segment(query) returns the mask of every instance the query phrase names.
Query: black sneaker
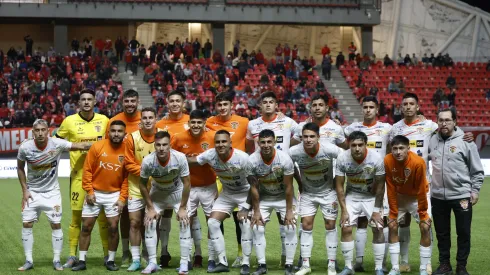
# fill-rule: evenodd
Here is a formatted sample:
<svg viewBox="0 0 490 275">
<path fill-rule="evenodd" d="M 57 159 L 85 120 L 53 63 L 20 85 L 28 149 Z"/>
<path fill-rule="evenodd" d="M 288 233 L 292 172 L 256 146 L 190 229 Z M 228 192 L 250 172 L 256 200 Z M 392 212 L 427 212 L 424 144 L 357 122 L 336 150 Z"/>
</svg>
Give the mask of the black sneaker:
<svg viewBox="0 0 490 275">
<path fill-rule="evenodd" d="M 292 265 L 285 265 L 285 273 L 283 274 L 288 275 L 294 275 L 294 270 L 292 269 L 294 269 Z"/>
<path fill-rule="evenodd" d="M 73 266 L 71 270 L 74 271 L 80 271 L 85 270 L 87 269 L 86 264 L 86 262 L 84 261 L 78 261 L 78 263 L 74 266 Z"/>
<path fill-rule="evenodd" d="M 160 260 L 160 267 L 165 268 L 165 267 L 169 267 L 169 264 L 171 259 L 171 255 L 161 255 Z"/>
<path fill-rule="evenodd" d="M 250 267 L 249 265 L 245 265 L 245 264 L 241 266 L 240 275 L 249 275 L 250 273 Z"/>
<path fill-rule="evenodd" d="M 114 261 L 108 261 L 105 266 L 106 266 L 106 269 L 110 271 L 118 271 L 119 269 L 118 265 L 117 267 Z"/>
<path fill-rule="evenodd" d="M 267 274 L 267 268 L 266 264 L 259 264 L 259 265 L 256 270 L 256 271 L 251 274 L 253 275 L 258 275 Z"/>
<path fill-rule="evenodd" d="M 456 269 L 456 275 L 469 275 L 469 274 L 466 269 L 466 266 L 460 265 L 458 265 Z"/>
<path fill-rule="evenodd" d="M 451 263 L 440 263 L 439 267 L 436 270 L 433 274 L 434 275 L 451 275 L 452 273 L 452 268 L 450 264 Z"/>
<path fill-rule="evenodd" d="M 216 273 L 229 272 L 229 267 L 221 263 L 219 263 L 214 269 L 210 270 L 208 270 L 208 273 Z"/>
</svg>

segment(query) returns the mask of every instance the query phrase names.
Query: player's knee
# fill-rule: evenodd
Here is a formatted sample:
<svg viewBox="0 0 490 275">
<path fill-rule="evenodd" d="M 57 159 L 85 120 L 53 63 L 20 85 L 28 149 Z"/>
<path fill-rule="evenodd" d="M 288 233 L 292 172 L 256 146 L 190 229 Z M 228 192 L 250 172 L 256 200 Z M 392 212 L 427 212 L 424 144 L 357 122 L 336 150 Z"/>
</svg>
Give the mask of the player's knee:
<svg viewBox="0 0 490 275">
<path fill-rule="evenodd" d="M 23 222 L 23 228 L 33 228 L 33 222 Z"/>
<path fill-rule="evenodd" d="M 430 229 L 430 225 L 426 222 L 425 221 L 421 221 L 419 224 L 419 227 L 422 234 L 429 234 Z"/>
<path fill-rule="evenodd" d="M 141 226 L 141 221 L 138 219 L 131 219 L 130 222 L 130 226 L 131 230 L 140 230 Z"/>
<path fill-rule="evenodd" d="M 390 231 L 398 231 L 398 222 L 395 220 L 391 221 L 388 221 L 388 226 Z"/>
<path fill-rule="evenodd" d="M 358 230 L 360 228 L 367 228 L 368 224 L 368 220 L 367 217 L 359 217 L 358 219 L 357 226 Z"/>
<path fill-rule="evenodd" d="M 341 234 L 342 232 L 342 236 L 351 236 L 352 234 L 352 230 L 353 232 L 352 226 L 343 226 L 342 229 Z"/>
<path fill-rule="evenodd" d="M 116 224 L 111 224 L 109 228 L 109 231 L 111 235 L 117 235 L 119 230 L 118 229 L 118 225 Z"/>
<path fill-rule="evenodd" d="M 84 234 L 90 234 L 93 228 L 93 225 L 84 224 L 83 226 L 82 224 L 81 232 Z"/>
<path fill-rule="evenodd" d="M 336 221 L 337 220 L 325 220 L 325 229 L 327 230 L 331 230 L 335 229 Z"/>
<path fill-rule="evenodd" d="M 378 230 L 378 228 L 374 228 L 372 229 L 373 233 L 373 243 L 383 243 L 385 242 L 384 237 L 383 231 L 382 230 Z"/>
<path fill-rule="evenodd" d="M 51 223 L 51 227 L 54 231 L 55 230 L 61 229 L 61 223 Z"/>
<path fill-rule="evenodd" d="M 253 226 L 253 230 L 254 234 L 262 235 L 265 234 L 265 227 L 262 225 L 258 225 L 260 226 Z"/>
</svg>

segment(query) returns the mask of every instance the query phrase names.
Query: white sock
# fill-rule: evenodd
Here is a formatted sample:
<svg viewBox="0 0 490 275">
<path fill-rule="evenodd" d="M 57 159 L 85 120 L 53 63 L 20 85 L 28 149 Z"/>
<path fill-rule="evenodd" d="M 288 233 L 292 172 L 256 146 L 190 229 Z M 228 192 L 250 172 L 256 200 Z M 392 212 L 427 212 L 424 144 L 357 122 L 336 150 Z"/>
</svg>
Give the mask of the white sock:
<svg viewBox="0 0 490 275">
<path fill-rule="evenodd" d="M 132 258 L 133 261 L 140 261 L 140 247 L 138 246 L 131 246 L 131 250 Z"/>
<path fill-rule="evenodd" d="M 285 238 L 286 238 L 285 227 L 284 225 L 279 225 L 279 229 L 281 241 L 281 249 L 282 247 L 281 254 L 282 256 L 286 255 Z"/>
<path fill-rule="evenodd" d="M 430 246 L 430 254 L 432 257 L 433 245 L 433 234 L 432 227 L 430 227 L 429 230 L 430 234 L 430 238 L 431 242 L 429 248 Z M 431 264 L 431 257 L 429 257 L 428 262 L 428 264 Z"/>
<path fill-rule="evenodd" d="M 385 249 L 386 246 L 385 243 L 377 244 L 379 243 L 374 243 L 372 244 L 373 248 L 373 252 L 375 265 L 375 270 L 377 270 L 382 269 L 383 265 L 383 261 L 384 257 Z"/>
<path fill-rule="evenodd" d="M 427 266 L 428 262 L 429 264 L 429 260 L 431 257 L 431 248 L 429 247 L 425 247 L 421 246 L 419 247 L 420 257 L 420 270 L 426 270 Z"/>
<path fill-rule="evenodd" d="M 208 261 L 214 261 L 216 257 L 216 252 L 212 243 L 211 239 L 208 239 Z"/>
<path fill-rule="evenodd" d="M 399 263 L 400 247 L 400 243 L 398 242 L 396 243 L 390 243 L 389 246 L 390 255 L 391 259 L 392 269 L 400 270 L 399 269 Z"/>
<path fill-rule="evenodd" d="M 390 228 L 387 227 L 383 228 L 383 232 L 385 240 L 385 246 L 383 262 L 383 266 L 386 266 L 386 261 L 389 254 L 389 229 Z"/>
<path fill-rule="evenodd" d="M 338 242 L 337 233 L 336 229 L 331 229 L 333 230 L 326 230 L 326 241 L 327 255 L 329 262 L 329 266 L 333 263 L 334 263 L 336 259 Z"/>
<path fill-rule="evenodd" d="M 259 264 L 266 264 L 266 258 L 265 253 L 266 249 L 265 228 L 265 227 L 261 225 L 259 226 L 254 226 L 253 229 L 255 250 L 256 252 L 256 257 Z"/>
<path fill-rule="evenodd" d="M 218 262 L 224 264 L 222 265 L 228 266 L 226 255 L 225 242 L 220 227 L 220 221 L 212 218 L 208 219 L 208 228 L 210 235 L 211 241 L 214 247 L 215 251 L 215 252 L 218 256 Z"/>
<path fill-rule="evenodd" d="M 356 263 L 362 264 L 363 262 L 364 251 L 366 246 L 367 240 L 367 229 L 365 228 L 358 228 L 356 231 L 355 239 L 356 259 Z"/>
<path fill-rule="evenodd" d="M 108 261 L 114 261 L 115 259 L 116 251 L 110 251 L 109 249 L 108 254 Z"/>
<path fill-rule="evenodd" d="M 122 239 L 122 243 L 123 253 L 125 253 L 129 252 L 129 239 Z"/>
<path fill-rule="evenodd" d="M 250 257 L 252 250 L 252 245 L 253 235 L 251 227 L 250 222 L 247 218 L 245 221 L 240 223 L 241 235 L 242 255 L 242 265 L 250 265 Z"/>
<path fill-rule="evenodd" d="M 87 251 L 79 251 L 79 261 L 86 261 L 86 259 Z"/>
<path fill-rule="evenodd" d="M 286 260 L 285 264 L 288 265 L 288 264 L 292 265 L 293 263 L 297 245 L 298 241 L 298 239 L 295 228 L 296 227 L 290 226 L 286 227 L 285 228 L 285 236 L 286 256 Z"/>
<path fill-rule="evenodd" d="M 180 230 L 180 253 L 181 257 L 180 262 L 181 266 L 183 263 L 186 267 L 191 258 L 189 258 L 191 247 L 191 231 L 190 226 L 182 227 L 181 225 Z"/>
<path fill-rule="evenodd" d="M 311 257 L 311 253 L 313 245 L 312 231 L 309 231 L 303 230 L 301 236 L 300 251 L 304 261 L 306 257 L 308 260 L 308 267 L 309 265 L 309 258 Z"/>
<path fill-rule="evenodd" d="M 201 241 L 202 237 L 200 220 L 199 220 L 198 216 L 194 217 L 193 218 L 192 229 L 191 233 L 194 244 L 195 250 L 195 255 L 200 255 L 202 254 L 201 247 Z"/>
<path fill-rule="evenodd" d="M 349 241 L 351 242 L 340 242 L 340 245 L 342 253 L 344 257 L 345 262 L 345 266 L 352 270 L 353 253 L 354 247 L 355 246 L 354 241 Z"/>
<path fill-rule="evenodd" d="M 302 224 L 300 220 L 299 222 L 298 238 L 298 242 L 300 245 L 301 248 L 301 238 L 303 230 Z M 300 258 L 302 257 L 301 253 L 301 249 L 300 252 Z"/>
<path fill-rule="evenodd" d="M 32 257 L 33 251 L 33 246 L 34 240 L 32 230 L 33 232 L 32 228 L 22 228 L 22 238 L 25 256 L 26 257 L 26 261 L 33 263 L 33 255 Z"/>
<path fill-rule="evenodd" d="M 54 257 L 53 258 L 53 262 L 61 261 L 60 260 L 60 255 L 62 250 L 63 244 L 63 234 L 62 229 L 54 229 L 56 230 L 52 230 L 52 244 Z"/>
<path fill-rule="evenodd" d="M 167 249 L 169 240 L 169 236 L 171 228 L 171 218 L 166 218 L 162 217 L 160 223 L 160 228 L 161 248 L 161 254 L 164 255 L 168 255 L 168 251 Z"/>
<path fill-rule="evenodd" d="M 410 227 L 400 227 L 399 230 L 399 236 L 400 250 L 401 262 L 406 263 L 408 263 L 409 253 L 408 254 L 409 249 L 410 237 Z"/>
<path fill-rule="evenodd" d="M 148 253 L 149 261 L 151 263 L 157 264 L 156 258 L 157 256 L 156 250 L 157 248 L 157 241 L 156 222 L 155 220 L 148 226 L 146 226 L 145 231 L 145 241 Z"/>
</svg>

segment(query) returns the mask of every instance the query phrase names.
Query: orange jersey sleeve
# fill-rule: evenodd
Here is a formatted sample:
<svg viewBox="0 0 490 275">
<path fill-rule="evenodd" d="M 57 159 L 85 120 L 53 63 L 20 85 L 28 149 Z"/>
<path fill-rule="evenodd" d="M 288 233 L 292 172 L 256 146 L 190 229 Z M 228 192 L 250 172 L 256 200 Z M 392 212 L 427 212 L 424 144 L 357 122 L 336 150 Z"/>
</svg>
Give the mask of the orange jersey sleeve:
<svg viewBox="0 0 490 275">
<path fill-rule="evenodd" d="M 386 180 L 387 195 L 389 207 L 390 211 L 389 216 L 390 219 L 397 219 L 398 215 L 398 211 L 397 196 L 396 187 L 393 182 L 392 177 L 392 171 L 394 167 L 394 161 L 393 156 L 390 154 L 385 157 L 384 162 L 385 166 Z"/>
<path fill-rule="evenodd" d="M 82 180 L 82 188 L 89 194 L 94 194 L 94 190 L 106 192 L 120 192 L 120 200 L 125 201 L 128 195 L 127 178 L 128 173 L 124 168 L 124 155 L 125 151 L 124 147 L 124 143 L 117 147 L 113 147 L 108 139 L 95 143 L 89 150 L 84 165 L 84 170 Z"/>
<path fill-rule="evenodd" d="M 110 119 L 106 128 L 106 137 L 104 138 L 109 139 L 108 134 L 110 130 L 110 125 L 113 121 L 118 120 L 119 120 L 123 121 L 126 125 L 126 135 L 131 134 L 131 133 L 140 129 L 140 126 L 139 126 L 141 118 L 141 114 L 139 111 L 134 117 L 130 117 L 126 116 L 124 112 L 118 114 Z"/>
<path fill-rule="evenodd" d="M 199 138 L 194 138 L 188 131 L 184 131 L 173 136 L 171 141 L 171 145 L 173 149 L 183 153 L 189 157 L 196 156 L 210 148 L 214 148 L 214 139 L 215 131 L 205 131 L 203 135 Z M 206 164 L 202 166 L 194 166 L 190 167 L 190 172 L 191 186 L 195 187 L 199 187 L 208 186 L 215 183 L 216 177 L 214 171 L 209 164 Z"/>
<path fill-rule="evenodd" d="M 246 136 L 249 120 L 243 117 L 235 115 L 232 115 L 230 119 L 226 121 L 221 120 L 219 116 L 215 116 L 211 117 L 207 120 L 206 127 L 211 130 L 216 131 L 223 129 L 231 133 L 231 137 L 232 143 L 232 147 L 240 150 L 245 151 Z"/>
<path fill-rule="evenodd" d="M 177 120 L 173 120 L 169 118 L 165 118 L 161 120 L 156 123 L 156 128 L 161 129 L 170 133 L 171 136 L 178 133 L 188 130 L 188 123 L 190 118 L 188 114 L 183 114 L 181 118 Z"/>
<path fill-rule="evenodd" d="M 134 141 L 132 135 L 128 135 L 125 139 L 125 146 L 124 163 L 125 169 L 130 173 L 139 177 L 141 168 L 141 164 L 136 161 L 135 156 L 135 151 Z"/>
</svg>

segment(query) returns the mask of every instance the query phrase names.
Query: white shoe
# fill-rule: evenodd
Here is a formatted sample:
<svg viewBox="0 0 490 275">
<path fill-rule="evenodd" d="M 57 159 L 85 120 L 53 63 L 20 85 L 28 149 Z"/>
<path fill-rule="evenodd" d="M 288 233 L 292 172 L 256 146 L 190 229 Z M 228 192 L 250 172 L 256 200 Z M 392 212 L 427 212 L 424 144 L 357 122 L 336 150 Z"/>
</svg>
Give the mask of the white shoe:
<svg viewBox="0 0 490 275">
<path fill-rule="evenodd" d="M 296 272 L 295 275 L 303 275 L 310 274 L 311 272 L 311 268 L 308 266 L 303 266 L 299 269 L 300 270 Z"/>
<path fill-rule="evenodd" d="M 328 268 L 328 273 L 326 274 L 331 275 L 337 275 L 337 271 L 336 270 L 335 265 L 329 265 Z"/>
</svg>

